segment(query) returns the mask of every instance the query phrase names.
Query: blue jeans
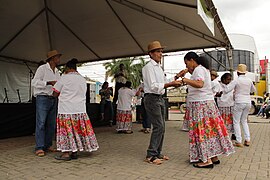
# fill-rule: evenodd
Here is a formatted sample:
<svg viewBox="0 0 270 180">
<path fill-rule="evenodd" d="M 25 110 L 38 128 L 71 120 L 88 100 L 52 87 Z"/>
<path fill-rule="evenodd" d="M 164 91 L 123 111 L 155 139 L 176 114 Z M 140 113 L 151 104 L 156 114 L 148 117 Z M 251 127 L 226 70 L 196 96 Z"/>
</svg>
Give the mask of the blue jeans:
<svg viewBox="0 0 270 180">
<path fill-rule="evenodd" d="M 53 97 L 38 95 L 36 99 L 36 128 L 35 133 L 36 145 L 35 149 L 38 150 L 47 150 L 51 145 L 52 147 L 52 142 L 55 132 L 56 121 L 57 113 L 57 109 L 58 99 Z"/>
<path fill-rule="evenodd" d="M 263 105 L 260 107 L 259 113 L 258 111 L 257 116 L 260 116 L 261 113 L 264 118 L 264 109 L 265 109 Z"/>
</svg>

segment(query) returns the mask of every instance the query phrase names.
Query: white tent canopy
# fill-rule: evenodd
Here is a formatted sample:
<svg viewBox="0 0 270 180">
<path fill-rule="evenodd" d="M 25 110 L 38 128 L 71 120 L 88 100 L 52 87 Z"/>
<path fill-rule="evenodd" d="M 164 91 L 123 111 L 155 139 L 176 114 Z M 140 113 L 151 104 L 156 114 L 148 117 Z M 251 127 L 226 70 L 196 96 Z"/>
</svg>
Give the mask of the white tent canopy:
<svg viewBox="0 0 270 180">
<path fill-rule="evenodd" d="M 147 44 L 151 41 L 158 40 L 167 47 L 164 51 L 168 52 L 192 49 L 197 49 L 215 47 L 232 47 L 213 4 L 211 0 L 205 0 L 206 3 L 215 21 L 215 36 L 213 36 L 201 18 L 197 13 L 197 0 L 87 0 L 81 0 L 77 1 L 67 0 L 26 0 L 22 1 L 18 0 L 1 0 L 0 15 L 0 22 L 1 26 L 0 37 L 0 61 L 25 62 L 32 62 L 36 63 L 42 60 L 46 59 L 46 54 L 49 50 L 56 49 L 63 54 L 62 63 L 73 57 L 77 58 L 82 62 L 86 62 L 123 57 L 142 55 L 147 51 Z"/>
<path fill-rule="evenodd" d="M 63 64 L 71 58 L 75 57 L 81 62 L 87 62 L 104 60 L 108 59 L 141 55 L 145 55 L 148 43 L 155 40 L 159 40 L 162 44 L 166 46 L 165 52 L 169 52 L 193 49 L 198 49 L 214 47 L 218 47 L 231 48 L 231 44 L 221 23 L 215 7 L 211 0 L 204 0 L 215 22 L 214 27 L 215 33 L 214 37 L 197 12 L 197 0 L 81 0 L 77 1 L 67 0 L 1 0 L 0 13 L 0 22 L 1 26 L 0 35 L 0 102 L 7 102 L 5 98 L 8 97 L 10 102 L 19 102 L 18 93 L 19 91 L 22 103 L 31 100 L 31 79 L 39 61 L 46 59 L 46 53 L 50 50 L 55 49 L 62 53 L 61 63 Z"/>
</svg>

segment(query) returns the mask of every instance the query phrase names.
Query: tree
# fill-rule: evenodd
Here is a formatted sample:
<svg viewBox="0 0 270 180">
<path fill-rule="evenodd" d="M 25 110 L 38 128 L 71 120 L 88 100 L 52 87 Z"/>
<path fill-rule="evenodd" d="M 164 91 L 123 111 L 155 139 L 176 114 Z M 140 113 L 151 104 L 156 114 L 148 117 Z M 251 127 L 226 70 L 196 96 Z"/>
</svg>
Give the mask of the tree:
<svg viewBox="0 0 270 180">
<path fill-rule="evenodd" d="M 119 66 L 120 64 L 124 64 L 125 69 L 127 72 L 127 80 L 131 82 L 134 88 L 138 87 L 140 84 L 142 80 L 142 70 L 143 66 L 147 63 L 144 59 L 143 57 L 136 58 L 134 57 L 129 57 L 127 58 L 118 59 L 114 59 L 110 62 L 107 62 L 103 64 L 106 70 L 106 76 L 113 77 L 112 80 L 112 81 L 116 80 L 114 79 L 114 75 L 119 71 Z"/>
</svg>

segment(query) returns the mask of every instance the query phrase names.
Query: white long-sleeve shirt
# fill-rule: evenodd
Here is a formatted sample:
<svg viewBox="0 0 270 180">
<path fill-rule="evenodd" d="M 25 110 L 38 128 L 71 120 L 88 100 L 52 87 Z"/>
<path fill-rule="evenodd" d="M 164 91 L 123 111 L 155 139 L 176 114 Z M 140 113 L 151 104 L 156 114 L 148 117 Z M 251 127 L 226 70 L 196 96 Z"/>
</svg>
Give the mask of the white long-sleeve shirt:
<svg viewBox="0 0 270 180">
<path fill-rule="evenodd" d="M 118 99 L 117 108 L 118 110 L 129 111 L 133 108 L 131 108 L 132 103 L 132 99 L 136 94 L 136 90 L 132 90 L 132 89 L 125 87 L 123 87 L 119 89 L 118 94 L 119 92 Z"/>
<path fill-rule="evenodd" d="M 212 81 L 211 82 L 212 91 L 214 96 L 217 95 L 215 94 L 221 91 L 220 83 L 219 83 L 217 78 Z"/>
<path fill-rule="evenodd" d="M 256 91 L 256 89 L 252 81 L 244 75 L 240 75 L 237 79 L 232 81 L 231 83 L 226 86 L 224 86 L 224 92 L 227 93 L 234 90 L 235 102 L 236 103 L 251 103 L 250 93 L 252 93 Z"/>
<path fill-rule="evenodd" d="M 161 67 L 160 64 L 156 63 L 152 58 L 143 68 L 142 70 L 144 86 L 144 92 L 147 93 L 152 93 L 161 95 L 165 93 L 164 84 L 168 82 L 164 73 L 164 72 Z"/>
<path fill-rule="evenodd" d="M 231 91 L 226 93 L 224 92 L 224 88 L 226 85 L 222 83 L 220 83 L 220 87 L 222 92 L 223 92 L 221 96 L 222 97 L 217 97 L 217 101 L 218 107 L 229 107 L 234 106 L 234 95 L 233 93 L 235 92 Z"/>
<path fill-rule="evenodd" d="M 37 95 L 52 95 L 53 90 L 52 87 L 54 86 L 50 85 L 47 85 L 47 82 L 50 81 L 58 81 L 60 78 L 60 74 L 57 68 L 53 71 L 50 66 L 49 63 L 45 63 L 47 64 L 42 65 L 38 68 L 32 81 L 33 90 L 33 94 L 36 98 Z"/>
</svg>

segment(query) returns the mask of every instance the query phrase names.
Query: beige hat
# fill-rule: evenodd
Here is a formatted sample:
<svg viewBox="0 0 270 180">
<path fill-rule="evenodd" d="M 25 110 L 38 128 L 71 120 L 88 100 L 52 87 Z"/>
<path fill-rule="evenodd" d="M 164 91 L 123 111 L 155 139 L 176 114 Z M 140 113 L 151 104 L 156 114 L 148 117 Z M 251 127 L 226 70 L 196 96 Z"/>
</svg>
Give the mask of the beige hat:
<svg viewBox="0 0 270 180">
<path fill-rule="evenodd" d="M 158 41 L 154 41 L 150 43 L 149 42 L 148 48 L 148 52 L 152 51 L 156 49 L 163 49 L 167 46 L 161 46 L 160 42 Z"/>
<path fill-rule="evenodd" d="M 247 66 L 244 64 L 239 64 L 237 70 L 237 72 L 242 73 L 247 73 Z"/>
<path fill-rule="evenodd" d="M 53 51 L 49 51 L 47 54 L 47 57 L 46 61 L 47 61 L 51 58 L 55 56 L 60 55 L 61 57 L 62 54 L 57 52 L 56 50 L 51 50 Z"/>
<path fill-rule="evenodd" d="M 219 76 L 217 72 L 215 70 L 211 70 L 210 73 L 210 74 L 216 76 L 214 77 L 218 77 Z"/>
</svg>

